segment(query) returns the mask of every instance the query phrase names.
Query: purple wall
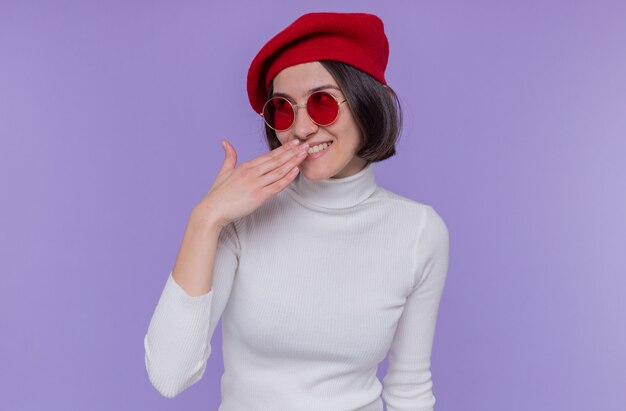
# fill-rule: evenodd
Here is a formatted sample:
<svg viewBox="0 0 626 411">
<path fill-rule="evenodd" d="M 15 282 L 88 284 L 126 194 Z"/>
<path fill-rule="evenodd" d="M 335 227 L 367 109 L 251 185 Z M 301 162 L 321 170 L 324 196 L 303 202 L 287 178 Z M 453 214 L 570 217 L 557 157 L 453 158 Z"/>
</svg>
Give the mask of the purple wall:
<svg viewBox="0 0 626 411">
<path fill-rule="evenodd" d="M 248 104 L 244 83 L 249 63 L 264 42 L 303 13 L 311 11 L 365 11 L 381 16 L 392 47 L 386 78 L 399 94 L 406 118 L 397 156 L 375 166 L 379 184 L 400 194 L 434 206 L 447 223 L 451 237 L 449 275 L 440 310 L 432 362 L 437 411 L 623 410 L 626 403 L 626 255 L 624 241 L 626 224 L 626 4 L 620 1 L 531 1 L 309 2 L 159 2 L 14 1 L 0 2 L 0 257 L 4 271 L 0 278 L 0 410 L 216 410 L 219 403 L 219 380 L 222 370 L 220 326 L 212 341 L 214 349 L 204 378 L 172 401 L 164 398 L 150 385 L 144 365 L 143 335 L 176 256 L 190 210 L 207 193 L 224 158 L 219 139 L 228 138 L 238 150 L 240 163 L 264 153 L 261 121 Z M 386 360 L 380 367 L 380 379 L 386 370 Z"/>
</svg>

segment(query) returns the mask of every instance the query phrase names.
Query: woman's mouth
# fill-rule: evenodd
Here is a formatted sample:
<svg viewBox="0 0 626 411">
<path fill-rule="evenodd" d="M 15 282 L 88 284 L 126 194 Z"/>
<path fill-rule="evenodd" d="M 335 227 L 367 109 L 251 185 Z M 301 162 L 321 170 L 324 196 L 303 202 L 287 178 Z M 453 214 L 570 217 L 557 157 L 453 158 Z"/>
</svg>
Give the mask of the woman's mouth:
<svg viewBox="0 0 626 411">
<path fill-rule="evenodd" d="M 325 154 L 328 149 L 333 143 L 333 141 L 329 141 L 310 147 L 307 151 L 308 155 L 305 160 L 314 160 L 321 157 L 321 156 Z"/>
</svg>

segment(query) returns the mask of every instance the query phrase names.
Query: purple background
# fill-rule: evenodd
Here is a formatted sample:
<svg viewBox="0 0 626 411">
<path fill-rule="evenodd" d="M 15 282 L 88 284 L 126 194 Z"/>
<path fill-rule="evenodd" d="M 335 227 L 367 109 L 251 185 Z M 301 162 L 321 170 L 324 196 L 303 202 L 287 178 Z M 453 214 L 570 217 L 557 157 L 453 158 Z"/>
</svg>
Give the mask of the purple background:
<svg viewBox="0 0 626 411">
<path fill-rule="evenodd" d="M 397 156 L 374 166 L 379 184 L 404 196 L 433 205 L 447 223 L 451 237 L 449 275 L 440 310 L 431 364 L 438 411 L 623 410 L 626 403 L 626 256 L 624 238 L 626 231 L 626 6 L 620 1 L 394 1 L 297 2 L 13 1 L 0 2 L 0 242 L 1 274 L 0 403 L 1 410 L 215 410 L 220 402 L 219 379 L 223 371 L 220 326 L 212 339 L 213 350 L 204 379 L 171 401 L 164 398 L 150 385 L 144 365 L 143 337 L 179 247 L 190 210 L 208 191 L 224 159 L 219 140 L 226 137 L 238 149 L 239 164 L 265 152 L 261 121 L 248 104 L 244 81 L 251 58 L 268 39 L 303 13 L 313 11 L 360 11 L 377 13 L 384 21 L 392 49 L 386 77 L 400 96 L 406 118 Z M 387 361 L 378 370 L 382 380 Z"/>
</svg>

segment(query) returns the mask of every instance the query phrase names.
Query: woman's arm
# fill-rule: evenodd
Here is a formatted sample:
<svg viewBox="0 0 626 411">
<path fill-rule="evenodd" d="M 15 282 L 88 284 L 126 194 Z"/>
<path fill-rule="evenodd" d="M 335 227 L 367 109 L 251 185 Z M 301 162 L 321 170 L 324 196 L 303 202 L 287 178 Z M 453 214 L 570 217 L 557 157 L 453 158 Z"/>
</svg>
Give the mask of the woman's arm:
<svg viewBox="0 0 626 411">
<path fill-rule="evenodd" d="M 173 271 L 169 275 L 144 339 L 145 363 L 149 378 L 153 386 L 165 397 L 172 398 L 200 380 L 204 373 L 211 350 L 210 342 L 216 326 L 229 298 L 235 273 L 237 269 L 240 247 L 234 222 L 227 224 L 223 228 L 198 225 L 191 218 L 186 230 Z"/>
<path fill-rule="evenodd" d="M 192 215 L 188 222 L 172 273 L 172 277 L 185 291 L 189 296 L 194 297 L 207 294 L 211 290 L 213 269 L 218 240 L 222 228 L 216 220 L 207 221 L 200 219 L 195 219 L 192 211 Z"/>
<path fill-rule="evenodd" d="M 435 403 L 435 397 L 433 393 L 430 366 L 430 361 L 438 310 L 447 275 L 448 265 L 449 243 L 448 230 L 443 220 L 432 207 L 428 205 L 427 219 L 417 245 L 417 264 L 415 286 L 406 301 L 403 313 L 400 318 L 390 350 L 388 371 L 383 380 L 383 398 L 389 411 L 432 411 Z"/>
</svg>

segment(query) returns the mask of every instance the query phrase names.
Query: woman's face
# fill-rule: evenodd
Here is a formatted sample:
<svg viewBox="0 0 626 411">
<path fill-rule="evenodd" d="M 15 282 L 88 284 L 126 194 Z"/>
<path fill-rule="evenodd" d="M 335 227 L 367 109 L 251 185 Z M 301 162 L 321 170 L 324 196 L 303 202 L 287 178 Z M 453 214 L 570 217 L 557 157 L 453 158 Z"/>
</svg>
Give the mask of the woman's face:
<svg viewBox="0 0 626 411">
<path fill-rule="evenodd" d="M 322 64 L 316 61 L 288 67 L 281 71 L 273 80 L 273 92 L 288 95 L 292 101 L 299 106 L 295 121 L 290 129 L 283 131 L 277 131 L 276 135 L 280 142 L 284 144 L 294 139 L 298 139 L 302 142 L 308 142 L 311 148 L 316 145 L 325 142 L 333 142 L 323 151 L 322 156 L 315 158 L 320 153 L 313 155 L 309 154 L 299 165 L 300 172 L 312 180 L 318 180 L 332 178 L 344 178 L 355 174 L 364 168 L 367 162 L 363 159 L 355 155 L 361 145 L 361 134 L 351 112 L 347 102 L 340 104 L 338 117 L 330 126 L 319 126 L 311 120 L 304 106 L 312 90 L 321 86 L 330 86 L 321 90 L 329 92 L 342 101 L 346 98 L 339 88 L 331 74 L 324 68 Z"/>
</svg>

